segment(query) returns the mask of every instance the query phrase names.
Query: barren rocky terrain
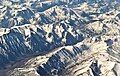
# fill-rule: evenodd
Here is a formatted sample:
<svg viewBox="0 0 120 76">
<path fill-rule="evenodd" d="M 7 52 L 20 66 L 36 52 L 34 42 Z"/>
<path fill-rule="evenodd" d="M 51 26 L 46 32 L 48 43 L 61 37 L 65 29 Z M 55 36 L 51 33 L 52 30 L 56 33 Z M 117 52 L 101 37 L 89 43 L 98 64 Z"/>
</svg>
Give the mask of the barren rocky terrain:
<svg viewBox="0 0 120 76">
<path fill-rule="evenodd" d="M 120 0 L 0 0 L 0 76 L 120 76 Z"/>
</svg>

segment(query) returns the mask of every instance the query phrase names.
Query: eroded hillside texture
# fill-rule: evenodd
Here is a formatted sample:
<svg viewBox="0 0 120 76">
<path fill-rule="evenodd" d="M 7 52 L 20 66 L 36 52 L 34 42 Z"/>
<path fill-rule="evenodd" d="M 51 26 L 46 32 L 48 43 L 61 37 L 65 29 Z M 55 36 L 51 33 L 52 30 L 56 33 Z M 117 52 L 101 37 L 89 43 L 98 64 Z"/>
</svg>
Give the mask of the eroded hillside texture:
<svg viewBox="0 0 120 76">
<path fill-rule="evenodd" d="M 120 0 L 0 0 L 0 76 L 120 76 Z"/>
</svg>

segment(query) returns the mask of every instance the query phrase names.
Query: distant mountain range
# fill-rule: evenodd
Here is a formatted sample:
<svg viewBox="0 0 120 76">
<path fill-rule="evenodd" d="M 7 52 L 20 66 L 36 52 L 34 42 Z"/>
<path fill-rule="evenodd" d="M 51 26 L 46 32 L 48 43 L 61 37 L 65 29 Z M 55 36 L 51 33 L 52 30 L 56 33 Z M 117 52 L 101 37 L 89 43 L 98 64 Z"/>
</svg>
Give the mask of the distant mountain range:
<svg viewBox="0 0 120 76">
<path fill-rule="evenodd" d="M 0 76 L 37 76 L 41 75 L 42 76 L 62 75 L 63 76 L 67 75 L 74 76 L 90 76 L 88 75 L 95 76 L 120 76 L 119 69 L 120 65 L 119 62 L 119 55 L 120 51 L 119 51 L 120 21 L 120 5 L 119 0 L 2 0 L 0 3 Z"/>
</svg>

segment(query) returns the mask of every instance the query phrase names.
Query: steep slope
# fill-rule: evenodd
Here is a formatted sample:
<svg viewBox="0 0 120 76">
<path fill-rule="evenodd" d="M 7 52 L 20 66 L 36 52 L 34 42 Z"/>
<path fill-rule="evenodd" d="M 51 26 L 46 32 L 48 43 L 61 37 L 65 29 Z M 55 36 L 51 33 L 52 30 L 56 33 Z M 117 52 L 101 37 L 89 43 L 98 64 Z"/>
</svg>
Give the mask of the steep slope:
<svg viewBox="0 0 120 76">
<path fill-rule="evenodd" d="M 80 25 L 79 21 L 75 21 L 78 23 L 75 25 L 70 25 L 69 18 L 67 19 L 60 19 L 63 18 L 58 15 L 62 15 L 63 16 L 59 11 L 55 12 L 58 13 L 56 16 L 51 17 L 51 14 L 53 15 L 53 14 L 55 11 L 49 12 L 48 14 L 46 13 L 50 10 L 49 9 L 41 13 L 37 13 L 30 19 L 30 23 L 22 25 L 17 26 L 15 25 L 11 27 L 7 28 L 1 28 L 1 34 L 0 39 L 1 46 L 0 44 L 1 49 L 1 53 L 0 60 L 1 58 L 0 66 L 5 66 L 7 67 L 0 67 L 2 68 L 0 69 L 8 67 L 6 65 L 7 63 L 15 61 L 18 59 L 22 59 L 20 58 L 25 57 L 33 55 L 44 54 L 58 47 L 65 45 L 70 45 L 74 44 L 83 40 L 83 38 L 84 38 L 82 33 L 77 31 L 79 31 L 81 30 L 76 27 L 80 26 L 79 23 Z M 63 8 L 60 8 L 56 6 L 54 7 L 49 8 L 51 9 L 55 9 L 56 7 L 56 10 L 60 10 L 61 12 L 64 12 L 64 11 Z M 56 17 L 58 17 L 58 21 L 54 21 L 56 20 L 54 19 Z M 23 18 L 24 16 L 21 18 L 28 20 L 27 18 Z M 29 14 L 31 16 L 28 12 L 27 14 Z M 7 15 L 4 16 L 7 17 Z M 53 17 L 54 17 L 53 20 L 52 18 Z M 38 23 L 41 22 L 43 23 Z M 19 14 L 18 12 L 17 14 Z M 51 24 L 50 22 L 51 21 Z"/>
</svg>

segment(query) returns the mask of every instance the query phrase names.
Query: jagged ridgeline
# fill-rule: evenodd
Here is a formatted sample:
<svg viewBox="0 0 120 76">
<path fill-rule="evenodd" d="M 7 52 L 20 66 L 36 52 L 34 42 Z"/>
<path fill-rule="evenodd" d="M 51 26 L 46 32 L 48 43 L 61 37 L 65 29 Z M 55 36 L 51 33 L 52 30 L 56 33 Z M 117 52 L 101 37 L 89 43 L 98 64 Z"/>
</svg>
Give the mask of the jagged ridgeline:
<svg viewBox="0 0 120 76">
<path fill-rule="evenodd" d="M 117 76 L 119 76 L 120 74 L 118 70 L 116 72 L 116 66 L 119 67 L 119 51 L 113 50 L 120 47 L 115 45 L 119 44 L 119 40 L 120 32 L 119 34 L 120 20 L 120 0 L 1 0 L 0 3 L 0 70 L 7 70 L 6 75 L 16 76 L 25 75 L 29 76 L 46 75 L 69 75 L 74 76 L 80 75 L 84 76 L 91 75 L 98 76 L 106 74 L 104 67 L 100 68 L 101 65 L 107 65 L 108 67 L 106 70 L 111 72 Z M 113 65 L 112 69 L 114 68 L 115 73 L 109 69 L 109 65 L 103 63 L 104 61 Z M 116 59 L 110 57 L 114 55 Z M 111 60 L 109 62 L 105 59 Z M 103 58 L 103 60 L 100 58 L 101 57 Z M 110 76 L 110 74 L 107 75 Z"/>
</svg>

